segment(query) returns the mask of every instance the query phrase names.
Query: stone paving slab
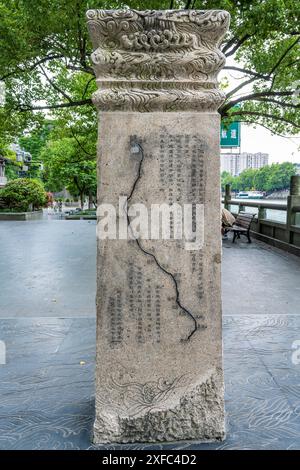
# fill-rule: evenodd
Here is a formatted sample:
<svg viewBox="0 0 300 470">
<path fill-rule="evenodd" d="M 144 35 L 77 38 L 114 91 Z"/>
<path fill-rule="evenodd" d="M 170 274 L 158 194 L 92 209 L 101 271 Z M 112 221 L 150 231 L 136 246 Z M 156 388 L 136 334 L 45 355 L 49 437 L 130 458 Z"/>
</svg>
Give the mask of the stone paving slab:
<svg viewBox="0 0 300 470">
<path fill-rule="evenodd" d="M 52 220 L 47 217 L 39 221 L 21 222 L 0 222 L 0 243 L 0 340 L 5 341 L 7 349 L 7 365 L 0 365 L 0 449 L 81 449 L 94 448 L 91 442 L 94 405 L 95 307 L 95 222 Z M 223 243 L 223 296 L 227 439 L 223 443 L 206 444 L 184 442 L 160 445 L 105 446 L 101 448 L 192 449 L 300 449 L 300 366 L 292 363 L 292 343 L 300 338 L 300 259 L 256 241 L 250 245 L 239 241 L 233 245 L 229 240 Z"/>
<path fill-rule="evenodd" d="M 0 365 L 0 449 L 92 449 L 91 436 L 94 413 L 94 368 L 95 346 L 95 320 L 91 318 L 59 319 L 46 318 L 23 318 L 19 319 L 1 319 L 0 324 L 0 339 L 7 344 L 7 365 Z M 250 449 L 300 449 L 300 366 L 292 363 L 292 342 L 299 339 L 300 315 L 256 315 L 238 316 L 224 316 L 223 328 L 224 337 L 227 431 L 227 439 L 221 443 L 210 443 L 184 442 L 168 444 L 107 445 L 98 447 L 104 449 Z"/>
<path fill-rule="evenodd" d="M 42 219 L 34 221 L 13 222 L 5 221 L 0 222 L 0 283 L 1 287 L 0 304 L 0 318 L 23 317 L 72 317 L 95 316 L 96 264 L 96 221 L 75 221 L 57 220 L 50 216 L 46 216 Z"/>
<path fill-rule="evenodd" d="M 1 287 L 0 302 L 0 318 L 25 317 L 55 317 L 53 318 L 95 317 L 96 265 L 96 221 L 79 221 L 53 220 L 52 215 L 36 221 L 18 222 L 0 221 L 0 283 Z M 230 315 L 273 314 L 300 314 L 300 258 L 270 247 L 264 243 L 255 241 L 251 244 L 239 240 L 233 245 L 230 239 L 223 242 L 222 283 L 223 314 Z"/>
</svg>

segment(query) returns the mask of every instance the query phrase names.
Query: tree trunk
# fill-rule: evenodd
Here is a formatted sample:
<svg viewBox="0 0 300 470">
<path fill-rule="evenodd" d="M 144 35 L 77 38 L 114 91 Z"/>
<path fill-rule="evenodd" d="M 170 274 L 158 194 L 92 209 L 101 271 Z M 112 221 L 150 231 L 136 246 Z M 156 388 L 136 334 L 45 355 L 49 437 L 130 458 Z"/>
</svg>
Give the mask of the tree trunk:
<svg viewBox="0 0 300 470">
<path fill-rule="evenodd" d="M 81 208 L 83 211 L 84 205 L 84 192 L 80 192 L 80 200 Z"/>
<path fill-rule="evenodd" d="M 93 209 L 93 206 L 94 204 L 92 191 L 89 191 L 89 195 L 88 206 L 89 209 Z"/>
</svg>

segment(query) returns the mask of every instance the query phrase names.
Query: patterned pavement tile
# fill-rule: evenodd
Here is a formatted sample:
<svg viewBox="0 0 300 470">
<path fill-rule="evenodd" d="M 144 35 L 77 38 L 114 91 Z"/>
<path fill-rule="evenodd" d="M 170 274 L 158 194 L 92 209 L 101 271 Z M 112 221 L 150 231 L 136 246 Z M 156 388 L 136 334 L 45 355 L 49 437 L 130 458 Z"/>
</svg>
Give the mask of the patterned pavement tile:
<svg viewBox="0 0 300 470">
<path fill-rule="evenodd" d="M 0 324 L 0 338 L 7 343 L 7 365 L 0 365 L 0 449 L 129 449 L 168 450 L 191 449 L 300 449 L 300 366 L 292 363 L 292 344 L 297 338 L 300 326 L 300 317 L 296 315 L 260 315 L 237 315 L 225 316 L 223 321 L 224 341 L 225 397 L 227 423 L 227 439 L 220 443 L 181 442 L 177 443 L 152 444 L 111 445 L 93 446 L 92 441 L 92 431 L 94 412 L 95 319 L 89 317 L 68 319 L 49 318 L 1 319 Z"/>
</svg>

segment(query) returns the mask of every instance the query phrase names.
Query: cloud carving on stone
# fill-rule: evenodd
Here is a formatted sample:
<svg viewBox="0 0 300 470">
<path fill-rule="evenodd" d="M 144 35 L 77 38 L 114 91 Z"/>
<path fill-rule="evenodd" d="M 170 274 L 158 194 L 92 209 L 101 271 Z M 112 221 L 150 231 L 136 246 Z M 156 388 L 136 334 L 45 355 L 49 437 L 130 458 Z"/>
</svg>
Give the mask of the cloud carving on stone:
<svg viewBox="0 0 300 470">
<path fill-rule="evenodd" d="M 216 110 L 224 99 L 223 93 L 218 89 L 217 76 L 225 62 L 225 58 L 219 49 L 220 42 L 228 28 L 230 15 L 226 12 L 221 10 L 200 11 L 196 10 L 137 11 L 133 10 L 89 10 L 87 14 L 87 20 L 94 47 L 92 58 L 99 88 L 94 97 L 95 104 L 103 111 L 112 110 L 162 111 L 195 110 Z"/>
</svg>

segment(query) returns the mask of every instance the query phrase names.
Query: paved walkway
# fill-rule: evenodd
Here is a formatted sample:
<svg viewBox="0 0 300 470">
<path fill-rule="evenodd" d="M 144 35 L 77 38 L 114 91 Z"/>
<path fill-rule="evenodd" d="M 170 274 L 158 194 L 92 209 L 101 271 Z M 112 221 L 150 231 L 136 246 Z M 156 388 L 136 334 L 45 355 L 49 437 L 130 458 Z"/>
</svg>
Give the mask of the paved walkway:
<svg viewBox="0 0 300 470">
<path fill-rule="evenodd" d="M 0 222 L 0 318 L 23 317 L 82 317 L 95 315 L 95 275 L 96 257 L 95 221 L 54 220 L 50 217 L 39 221 L 21 222 Z M 260 243 L 249 244 L 242 242 L 233 244 L 226 240 L 223 251 L 223 315 L 260 314 L 300 314 L 300 259 Z"/>
<path fill-rule="evenodd" d="M 7 366 L 0 366 L 0 449 L 86 449 L 92 447 L 91 436 L 94 413 L 94 378 L 95 322 L 93 318 L 58 319 L 54 318 L 1 319 L 0 338 L 7 343 Z M 292 342 L 299 339 L 300 317 L 295 315 L 254 315 L 250 316 L 226 316 L 224 322 L 224 349 L 227 428 L 227 438 L 223 443 L 211 444 L 190 443 L 186 442 L 164 445 L 102 446 L 106 449 L 122 448 L 173 449 L 300 449 L 300 366 L 292 363 Z"/>
<path fill-rule="evenodd" d="M 58 220 L 50 217 L 41 220 L 22 222 L 0 222 L 0 284 L 1 288 L 0 305 L 0 318 L 23 317 L 64 317 L 95 316 L 96 250 L 95 238 L 96 234 L 96 226 L 95 221 L 67 220 Z"/>
<path fill-rule="evenodd" d="M 0 340 L 5 341 L 7 352 L 6 365 L 0 365 L 0 449 L 92 449 L 91 441 L 94 401 L 95 320 L 94 316 L 95 270 L 95 225 L 86 221 L 43 221 L 30 222 L 0 222 L 0 280 L 1 284 L 0 309 Z M 257 243 L 251 245 L 226 242 L 224 246 L 223 276 L 224 349 L 227 427 L 227 439 L 223 443 L 205 444 L 187 442 L 161 445 L 104 446 L 105 449 L 123 448 L 172 449 L 300 449 L 300 356 L 293 347 L 300 338 L 300 297 L 299 290 L 300 259 Z"/>
</svg>

